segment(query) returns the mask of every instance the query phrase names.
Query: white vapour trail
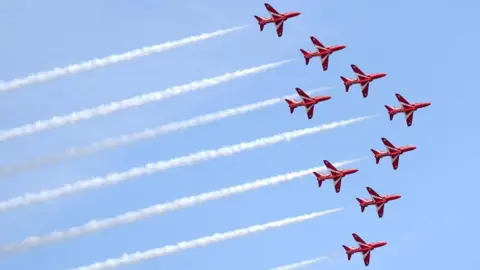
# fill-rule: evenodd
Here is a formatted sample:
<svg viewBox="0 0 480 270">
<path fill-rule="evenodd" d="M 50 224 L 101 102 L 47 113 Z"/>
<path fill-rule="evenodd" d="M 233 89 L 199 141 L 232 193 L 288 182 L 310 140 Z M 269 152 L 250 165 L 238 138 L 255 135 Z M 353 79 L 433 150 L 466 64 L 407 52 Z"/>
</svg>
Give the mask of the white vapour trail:
<svg viewBox="0 0 480 270">
<path fill-rule="evenodd" d="M 251 75 L 271 69 L 293 61 L 294 60 L 285 60 L 229 73 L 218 76 L 201 80 L 178 86 L 171 87 L 164 90 L 140 95 L 127 99 L 121 101 L 117 101 L 65 115 L 63 116 L 55 116 L 47 120 L 40 120 L 33 123 L 14 128 L 0 132 L 0 141 L 4 141 L 16 137 L 23 136 L 69 124 L 73 124 L 77 122 L 99 116 L 107 115 L 120 110 L 141 106 L 151 102 L 158 101 L 178 95 L 202 89 L 231 81 L 240 78 Z"/>
<path fill-rule="evenodd" d="M 124 254 L 118 258 L 108 259 L 102 262 L 94 263 L 90 265 L 71 269 L 69 270 L 95 270 L 112 269 L 123 266 L 133 264 L 183 251 L 189 249 L 206 246 L 212 244 L 264 231 L 270 229 L 286 226 L 292 224 L 306 221 L 315 218 L 343 210 L 343 208 L 336 208 L 334 209 L 328 210 L 285 219 L 268 223 L 235 230 L 223 233 L 217 233 L 210 236 L 199 238 L 194 240 L 181 242 L 175 245 L 171 245 L 149 250 L 142 252 L 137 252 L 128 254 Z"/>
<path fill-rule="evenodd" d="M 147 139 L 151 139 L 161 135 L 194 127 L 210 123 L 231 117 L 251 112 L 272 106 L 284 101 L 284 99 L 294 97 L 297 95 L 288 95 L 290 96 L 279 97 L 220 111 L 195 117 L 190 119 L 177 122 L 169 123 L 165 125 L 149 128 L 139 132 L 108 138 L 83 147 L 70 148 L 63 152 L 57 154 L 41 157 L 37 159 L 18 164 L 12 165 L 4 169 L 0 170 L 0 177 L 4 177 L 13 173 L 20 172 L 55 163 L 71 158 L 95 153 L 95 152 L 128 144 Z M 324 87 L 308 91 L 312 94 L 321 91 L 333 88 L 334 87 Z"/>
<path fill-rule="evenodd" d="M 372 118 L 376 116 L 364 116 L 317 126 L 283 133 L 268 137 L 262 138 L 256 140 L 223 147 L 217 149 L 200 151 L 196 153 L 181 157 L 171 159 L 167 161 L 161 161 L 154 163 L 149 163 L 143 166 L 133 168 L 127 171 L 111 173 L 103 177 L 98 177 L 65 185 L 56 189 L 46 190 L 36 193 L 29 193 L 4 201 L 0 202 L 0 212 L 12 209 L 18 207 L 38 203 L 82 191 L 94 189 L 102 187 L 106 185 L 112 185 L 138 177 L 173 168 L 185 166 L 213 159 L 224 156 L 229 156 L 241 152 L 271 145 L 285 141 L 289 141 L 303 136 L 310 135 L 323 131 L 329 130 L 348 125 Z"/>
<path fill-rule="evenodd" d="M 166 51 L 190 44 L 220 36 L 222 36 L 232 32 L 244 29 L 249 26 L 241 26 L 231 28 L 189 37 L 174 41 L 169 41 L 164 43 L 137 49 L 120 54 L 111 55 L 103 58 L 86 61 L 78 64 L 74 64 L 64 67 L 52 69 L 53 70 L 36 73 L 23 78 L 19 78 L 8 82 L 0 83 L 0 92 L 8 91 L 35 83 L 53 80 L 57 78 L 90 70 L 121 62 L 132 60 L 136 58 L 151 55 L 151 54 Z"/>
<path fill-rule="evenodd" d="M 326 170 L 326 166 L 322 166 L 294 172 L 288 173 L 254 181 L 247 183 L 200 194 L 177 199 L 166 203 L 153 205 L 139 210 L 127 212 L 112 218 L 96 219 L 90 221 L 83 225 L 72 227 L 64 231 L 54 231 L 46 235 L 29 237 L 20 242 L 4 246 L 0 248 L 0 253 L 15 252 L 23 251 L 31 248 L 82 236 L 101 231 L 117 226 L 125 224 L 134 223 L 153 216 L 159 215 L 204 203 L 210 201 L 224 198 L 269 186 L 274 185 L 304 177 L 311 174 L 315 171 L 322 171 Z M 359 161 L 363 159 L 355 159 L 336 163 L 333 165 L 339 167 Z"/>
<path fill-rule="evenodd" d="M 293 270 L 301 268 L 305 266 L 311 265 L 327 259 L 329 258 L 325 257 L 320 257 L 292 264 L 278 267 L 271 269 L 272 270 Z"/>
</svg>

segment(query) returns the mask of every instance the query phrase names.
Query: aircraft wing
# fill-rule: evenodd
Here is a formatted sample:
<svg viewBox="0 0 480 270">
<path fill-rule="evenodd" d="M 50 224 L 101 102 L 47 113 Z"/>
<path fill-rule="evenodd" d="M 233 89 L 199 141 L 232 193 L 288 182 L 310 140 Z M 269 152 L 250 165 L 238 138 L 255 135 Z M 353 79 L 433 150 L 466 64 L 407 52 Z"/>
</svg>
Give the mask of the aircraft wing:
<svg viewBox="0 0 480 270">
<path fill-rule="evenodd" d="M 351 66 L 352 69 L 359 79 L 366 79 L 368 76 L 360 69 L 355 65 L 353 63 Z"/>
<path fill-rule="evenodd" d="M 387 139 L 383 137 L 384 138 L 381 138 L 384 145 L 385 145 L 386 149 L 389 153 L 396 150 L 396 147 Z"/>
<path fill-rule="evenodd" d="M 317 39 L 314 37 L 312 36 L 310 37 L 312 42 L 318 51 L 321 52 L 326 50 L 325 46 Z"/>
<path fill-rule="evenodd" d="M 277 22 L 275 22 L 276 30 L 278 37 L 281 37 L 283 34 L 283 30 L 284 20 Z"/>
<path fill-rule="evenodd" d="M 338 169 L 329 162 L 330 161 L 324 160 L 324 163 L 328 170 L 333 174 L 338 173 Z"/>
<path fill-rule="evenodd" d="M 273 18 L 277 18 L 281 17 L 281 13 L 280 13 L 269 4 L 267 3 L 265 3 L 265 6 L 267 10 Z"/>
<path fill-rule="evenodd" d="M 378 203 L 380 204 L 376 204 L 377 211 L 379 218 L 382 218 L 383 216 L 384 211 L 384 207 L 385 203 Z"/>
<path fill-rule="evenodd" d="M 414 111 L 409 111 L 411 112 L 405 113 L 405 114 L 407 125 L 407 126 L 411 126 L 413 122 Z"/>
<path fill-rule="evenodd" d="M 336 193 L 339 193 L 341 189 L 342 177 L 342 176 L 338 177 L 337 177 L 333 179 L 334 183 L 334 186 Z"/>
<path fill-rule="evenodd" d="M 400 155 L 396 154 L 398 155 L 391 156 L 392 164 L 394 170 L 396 170 L 398 167 L 399 163 L 399 159 Z"/>
<path fill-rule="evenodd" d="M 297 87 L 298 88 L 295 88 L 298 94 L 302 99 L 305 102 L 311 101 L 313 99 L 310 96 L 301 89 Z"/>
<path fill-rule="evenodd" d="M 355 233 L 352 234 L 352 235 L 354 239 L 360 247 L 366 247 L 367 245 L 365 241 L 359 236 Z"/>
<path fill-rule="evenodd" d="M 307 114 L 308 119 L 312 119 L 312 118 L 314 114 L 314 109 L 315 105 L 308 105 L 310 106 L 305 106 Z"/>
<path fill-rule="evenodd" d="M 327 55 L 321 56 L 322 66 L 322 67 L 325 72 L 328 68 L 329 62 L 329 54 L 325 54 Z"/>
<path fill-rule="evenodd" d="M 411 106 L 411 105 L 404 97 L 397 93 L 395 94 L 397 99 L 403 108 Z"/>
<path fill-rule="evenodd" d="M 363 97 L 366 98 L 368 96 L 369 88 L 369 83 L 371 82 L 367 82 L 359 84 L 361 85 L 361 89 Z"/>
<path fill-rule="evenodd" d="M 372 199 L 374 199 L 376 201 L 381 199 L 381 196 L 375 191 L 370 187 L 366 187 L 367 190 L 370 195 L 371 195 Z"/>
<path fill-rule="evenodd" d="M 365 266 L 368 266 L 370 261 L 370 258 L 371 250 L 365 250 L 367 251 L 362 251 L 363 257 L 364 262 Z"/>
</svg>

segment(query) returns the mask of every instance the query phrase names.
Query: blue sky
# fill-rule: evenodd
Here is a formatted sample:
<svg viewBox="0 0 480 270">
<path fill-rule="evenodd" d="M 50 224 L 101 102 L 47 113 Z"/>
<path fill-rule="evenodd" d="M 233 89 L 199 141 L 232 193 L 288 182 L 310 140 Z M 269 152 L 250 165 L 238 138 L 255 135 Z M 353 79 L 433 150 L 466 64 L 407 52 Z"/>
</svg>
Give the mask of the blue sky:
<svg viewBox="0 0 480 270">
<path fill-rule="evenodd" d="M 59 151 L 71 146 L 81 146 L 100 139 L 202 114 L 292 93 L 297 86 L 305 89 L 340 84 L 339 75 L 354 76 L 349 65 L 355 63 L 366 72 L 387 72 L 388 76 L 373 83 L 368 98 L 363 100 L 357 85 L 347 94 L 341 86 L 327 92 L 333 99 L 316 107 L 315 117 L 309 122 L 302 110 L 291 116 L 285 103 L 261 111 L 62 163 L 0 180 L 0 196 L 2 200 L 31 191 L 56 187 L 64 184 L 194 152 L 342 119 L 378 113 L 378 118 L 282 144 L 148 176 L 114 186 L 0 214 L 0 243 L 16 242 L 26 237 L 82 224 L 90 219 L 113 216 L 150 205 L 275 175 L 321 165 L 323 158 L 334 162 L 367 156 L 368 160 L 355 164 L 361 171 L 344 180 L 341 194 L 335 194 L 331 182 L 317 190 L 314 176 L 194 207 L 83 237 L 0 258 L 0 269 L 65 269 L 119 256 L 125 252 L 141 251 L 199 237 L 321 210 L 344 206 L 343 212 L 302 223 L 129 266 L 121 269 L 264 269 L 324 255 L 333 257 L 321 264 L 322 269 L 358 269 L 364 266 L 358 254 L 348 263 L 340 245 L 355 245 L 350 233 L 356 232 L 368 241 L 386 240 L 388 245 L 373 252 L 369 269 L 405 269 L 410 267 L 436 269 L 477 269 L 475 235 L 480 222 L 476 213 L 478 181 L 473 170 L 477 160 L 475 104 L 480 96 L 476 92 L 480 41 L 477 34 L 479 3 L 475 1 L 378 1 L 271 1 L 271 5 L 280 11 L 302 11 L 302 15 L 285 23 L 284 37 L 278 39 L 271 24 L 261 33 L 252 15 L 267 16 L 262 1 L 208 1 L 180 3 L 156 1 L 62 1 L 0 1 L 0 80 L 6 81 L 36 72 L 193 35 L 246 24 L 253 24 L 245 30 L 171 51 L 0 94 L 1 130 L 108 102 L 241 69 L 291 58 L 298 60 L 282 67 L 226 84 L 57 129 L 5 142 L 0 145 L 1 165 L 8 164 Z M 318 58 L 305 68 L 299 49 L 313 49 L 309 35 L 313 35 L 327 45 L 345 44 L 348 48 L 331 56 L 329 70 L 323 73 Z M 431 101 L 433 105 L 416 113 L 413 126 L 408 129 L 401 114 L 390 123 L 383 104 L 398 105 L 394 95 L 397 91 L 410 101 Z M 418 150 L 402 155 L 398 171 L 393 171 L 387 159 L 376 165 L 369 148 L 383 148 L 380 139 L 383 135 L 397 145 L 415 144 Z M 361 214 L 355 198 L 366 196 L 366 184 L 383 194 L 400 193 L 404 198 L 386 205 L 384 218 L 379 220 L 371 207 Z"/>
</svg>

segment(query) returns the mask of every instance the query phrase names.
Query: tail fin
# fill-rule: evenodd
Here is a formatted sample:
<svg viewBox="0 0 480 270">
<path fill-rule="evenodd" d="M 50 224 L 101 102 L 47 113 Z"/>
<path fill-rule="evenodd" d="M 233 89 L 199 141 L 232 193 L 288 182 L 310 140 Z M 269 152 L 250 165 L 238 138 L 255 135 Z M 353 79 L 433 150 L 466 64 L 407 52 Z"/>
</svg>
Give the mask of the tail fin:
<svg viewBox="0 0 480 270">
<path fill-rule="evenodd" d="M 341 246 L 345 249 L 345 252 L 346 250 L 348 260 L 350 260 L 352 255 L 352 253 L 350 253 L 351 250 L 352 249 L 344 245 Z"/>
<path fill-rule="evenodd" d="M 389 114 L 390 121 L 392 121 L 394 117 L 395 113 L 394 115 L 394 109 L 391 107 L 387 105 L 385 105 L 385 107 L 387 110 Z"/>
<path fill-rule="evenodd" d="M 364 212 L 365 208 L 366 207 L 361 204 L 365 202 L 366 201 L 360 198 L 356 198 L 356 200 L 360 203 L 361 211 L 362 212 Z"/>
<path fill-rule="evenodd" d="M 306 51 L 302 49 L 299 50 L 302 52 L 302 53 L 305 59 L 306 66 L 307 65 L 309 64 L 310 56 L 309 58 L 309 53 Z"/>
<path fill-rule="evenodd" d="M 349 90 L 350 84 L 348 84 L 349 81 L 350 80 L 342 76 L 340 76 L 340 77 L 344 83 L 345 87 L 345 91 L 348 92 Z"/>
<path fill-rule="evenodd" d="M 378 154 L 379 156 L 379 152 L 373 149 L 371 149 L 371 150 L 374 155 L 376 160 L 376 164 L 378 164 L 380 160 L 380 156 L 379 158 Z"/>
<path fill-rule="evenodd" d="M 317 173 L 318 172 L 314 172 L 312 173 L 316 176 L 314 177 L 317 177 L 318 187 L 321 187 L 322 186 L 322 182 L 324 182 L 318 179 L 321 178 L 321 174 Z"/>
<path fill-rule="evenodd" d="M 264 20 L 263 18 L 255 15 L 254 17 L 256 18 L 260 27 L 260 31 L 263 31 L 265 25 Z"/>
<path fill-rule="evenodd" d="M 290 110 L 290 111 L 292 115 L 296 107 L 294 106 L 295 102 L 291 100 L 287 99 L 284 100 L 288 103 Z"/>
</svg>

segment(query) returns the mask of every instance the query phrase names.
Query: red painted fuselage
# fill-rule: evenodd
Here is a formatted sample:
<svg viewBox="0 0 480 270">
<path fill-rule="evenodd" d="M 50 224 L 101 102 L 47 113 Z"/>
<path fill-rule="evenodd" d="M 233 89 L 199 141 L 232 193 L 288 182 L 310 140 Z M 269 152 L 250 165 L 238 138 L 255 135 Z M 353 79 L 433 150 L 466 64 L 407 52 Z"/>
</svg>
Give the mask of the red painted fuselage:
<svg viewBox="0 0 480 270">
<path fill-rule="evenodd" d="M 330 172 L 330 174 L 322 174 L 317 172 L 313 172 L 316 178 L 318 183 L 318 187 L 321 187 L 323 182 L 327 180 L 333 180 L 336 193 L 339 193 L 341 189 L 342 179 L 346 176 L 358 172 L 358 168 L 339 170 L 328 161 L 324 159 L 324 163 L 326 167 Z"/>
<path fill-rule="evenodd" d="M 356 65 L 352 64 L 351 67 L 354 72 L 357 76 L 358 77 L 354 79 L 350 78 L 346 78 L 342 76 L 340 76 L 344 84 L 346 92 L 348 92 L 350 86 L 356 84 L 360 84 L 363 97 L 365 98 L 368 96 L 369 90 L 369 84 L 373 81 L 384 77 L 388 74 L 384 73 L 375 73 L 367 74 L 360 70 Z"/>
<path fill-rule="evenodd" d="M 310 36 L 311 40 L 317 50 L 317 51 L 310 52 L 302 49 L 300 49 L 303 55 L 305 60 L 305 64 L 308 65 L 311 58 L 315 57 L 319 57 L 321 60 L 323 70 L 325 71 L 328 69 L 329 63 L 329 58 L 331 54 L 337 51 L 343 50 L 347 46 L 343 45 L 325 46 L 319 40 L 313 36 Z"/>
<path fill-rule="evenodd" d="M 268 18 L 258 16 L 254 16 L 256 19 L 260 27 L 260 31 L 263 31 L 265 25 L 272 23 L 275 24 L 276 30 L 278 37 L 282 37 L 283 33 L 284 22 L 290 19 L 298 16 L 302 13 L 298 12 L 292 12 L 280 13 L 269 4 L 265 3 L 264 5 L 271 16 L 272 17 Z"/>
<path fill-rule="evenodd" d="M 406 100 L 403 96 L 397 93 L 395 95 L 401 105 L 402 106 L 397 108 L 386 105 L 384 106 L 387 110 L 389 115 L 390 121 L 392 121 L 395 115 L 399 113 L 403 113 L 405 114 L 407 126 L 409 127 L 412 125 L 414 116 L 414 112 L 421 108 L 423 108 L 427 107 L 431 105 L 431 102 L 427 102 L 411 103 Z"/>
</svg>

